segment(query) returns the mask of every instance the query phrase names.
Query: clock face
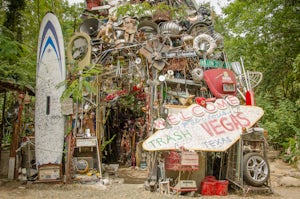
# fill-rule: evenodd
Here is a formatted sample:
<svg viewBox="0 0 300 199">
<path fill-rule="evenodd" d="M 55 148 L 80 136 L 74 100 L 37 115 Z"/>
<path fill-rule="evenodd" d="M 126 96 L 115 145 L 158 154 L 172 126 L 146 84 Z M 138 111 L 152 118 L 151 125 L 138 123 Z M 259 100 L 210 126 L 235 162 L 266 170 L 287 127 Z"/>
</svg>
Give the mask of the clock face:
<svg viewBox="0 0 300 199">
<path fill-rule="evenodd" d="M 89 44 L 86 38 L 80 36 L 78 37 L 77 38 L 73 40 L 72 53 L 71 53 L 74 60 L 82 60 L 86 55 L 88 51 L 88 46 Z"/>
<path fill-rule="evenodd" d="M 88 162 L 86 160 L 82 159 L 78 160 L 76 165 L 77 171 L 77 172 L 82 173 L 84 173 L 88 171 L 89 167 Z"/>
</svg>

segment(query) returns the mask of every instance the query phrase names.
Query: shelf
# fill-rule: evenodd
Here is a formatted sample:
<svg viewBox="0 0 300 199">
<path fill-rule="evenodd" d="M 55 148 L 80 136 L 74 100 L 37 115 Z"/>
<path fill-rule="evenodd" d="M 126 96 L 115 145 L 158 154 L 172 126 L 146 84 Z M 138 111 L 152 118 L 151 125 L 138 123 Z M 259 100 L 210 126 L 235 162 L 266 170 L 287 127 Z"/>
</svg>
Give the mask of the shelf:
<svg viewBox="0 0 300 199">
<path fill-rule="evenodd" d="M 173 83 L 184 84 L 196 86 L 202 86 L 202 85 L 201 83 L 197 83 L 192 80 L 188 80 L 175 78 L 173 79 L 166 79 L 165 81 L 169 83 Z"/>
<path fill-rule="evenodd" d="M 98 143 L 97 145 L 97 138 L 76 138 L 76 147 L 97 147 Z"/>
</svg>

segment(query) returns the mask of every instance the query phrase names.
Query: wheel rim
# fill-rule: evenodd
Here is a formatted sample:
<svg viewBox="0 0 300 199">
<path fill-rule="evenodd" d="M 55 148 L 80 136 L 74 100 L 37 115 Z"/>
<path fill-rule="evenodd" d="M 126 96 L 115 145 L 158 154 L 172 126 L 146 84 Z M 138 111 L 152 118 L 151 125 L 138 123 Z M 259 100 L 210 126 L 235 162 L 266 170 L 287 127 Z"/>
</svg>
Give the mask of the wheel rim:
<svg viewBox="0 0 300 199">
<path fill-rule="evenodd" d="M 254 180 L 260 182 L 264 181 L 268 176 L 268 166 L 266 161 L 262 158 L 258 156 L 254 156 L 250 158 L 249 159 L 247 162 L 247 171 L 250 177 Z"/>
<path fill-rule="evenodd" d="M 195 37 L 196 36 L 200 34 L 209 34 L 210 36 L 211 30 L 211 29 L 209 25 L 204 23 L 197 23 L 195 24 L 190 27 L 189 34 Z"/>
</svg>

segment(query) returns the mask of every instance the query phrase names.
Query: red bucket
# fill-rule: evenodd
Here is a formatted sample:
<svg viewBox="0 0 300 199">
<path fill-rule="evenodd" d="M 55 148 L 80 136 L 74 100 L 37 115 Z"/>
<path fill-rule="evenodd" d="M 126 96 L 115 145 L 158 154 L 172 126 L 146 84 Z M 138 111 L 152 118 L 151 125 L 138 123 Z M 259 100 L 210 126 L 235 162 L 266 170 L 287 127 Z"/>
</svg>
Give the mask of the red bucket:
<svg viewBox="0 0 300 199">
<path fill-rule="evenodd" d="M 205 180 L 201 182 L 201 195 L 215 195 L 216 189 L 214 188 L 216 188 L 215 184 L 216 186 L 216 181 L 205 181 Z"/>
<path fill-rule="evenodd" d="M 228 193 L 228 183 L 230 183 L 226 180 L 218 180 L 217 182 L 216 180 L 215 195 L 223 196 L 226 196 Z"/>
<path fill-rule="evenodd" d="M 204 181 L 214 181 L 212 182 L 216 181 L 216 180 L 215 176 L 206 176 L 204 179 Z"/>
</svg>

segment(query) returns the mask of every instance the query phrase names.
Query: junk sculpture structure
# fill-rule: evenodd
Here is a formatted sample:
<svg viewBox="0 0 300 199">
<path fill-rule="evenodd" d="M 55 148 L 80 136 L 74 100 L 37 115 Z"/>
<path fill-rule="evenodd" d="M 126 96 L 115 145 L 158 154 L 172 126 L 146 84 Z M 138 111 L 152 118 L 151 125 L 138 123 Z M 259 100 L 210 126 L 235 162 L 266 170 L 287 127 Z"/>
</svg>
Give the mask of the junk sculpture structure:
<svg viewBox="0 0 300 199">
<path fill-rule="evenodd" d="M 264 130 L 257 127 L 257 121 L 263 116 L 263 110 L 255 106 L 253 90 L 260 82 L 262 78 L 262 74 L 258 72 L 246 71 L 241 57 L 241 62 L 229 62 L 224 51 L 223 36 L 214 30 L 211 13 L 205 6 L 200 6 L 194 1 L 130 1 L 131 7 L 125 14 L 117 16 L 121 8 L 126 8 L 128 2 L 118 1 L 86 1 L 87 7 L 83 15 L 84 19 L 78 30 L 68 43 L 67 55 L 70 71 L 75 67 L 80 71 L 79 75 L 94 68 L 98 68 L 102 70 L 101 74 L 88 80 L 96 85 L 96 95 L 87 91 L 83 92 L 83 100 L 73 121 L 76 128 L 73 134 L 78 140 L 95 136 L 102 144 L 109 140 L 113 143 L 102 150 L 107 157 L 127 165 L 143 167 L 147 166 L 151 170 L 147 184 L 151 190 L 167 181 L 166 175 L 157 176 L 157 169 L 163 170 L 162 163 L 158 163 L 158 158 L 163 152 L 176 151 L 182 156 L 181 161 L 170 163 L 170 156 L 161 159 L 167 164 L 169 168 L 188 171 L 196 170 L 198 158 L 186 151 L 227 152 L 221 161 L 227 161 L 227 172 L 223 173 L 221 177 L 244 189 L 246 185 L 258 187 L 269 187 L 268 182 L 270 172 L 265 156 Z M 168 182 L 174 192 L 195 191 L 194 182 L 190 182 L 192 189 L 184 189 L 184 182 L 180 179 L 176 182 Z M 183 21 L 176 18 L 180 10 L 184 10 L 187 14 Z M 76 159 L 75 164 L 79 162 L 80 158 L 70 152 L 68 153 Z M 179 9 L 175 13 L 167 9 L 163 6 Z M 87 127 L 88 120 L 94 121 L 94 126 Z M 186 159 L 190 154 L 193 158 L 191 163 Z M 79 73 L 71 72 L 71 76 L 75 77 Z M 94 115 L 96 119 L 91 118 L 87 115 Z M 73 168 L 70 164 L 69 171 Z"/>
</svg>

